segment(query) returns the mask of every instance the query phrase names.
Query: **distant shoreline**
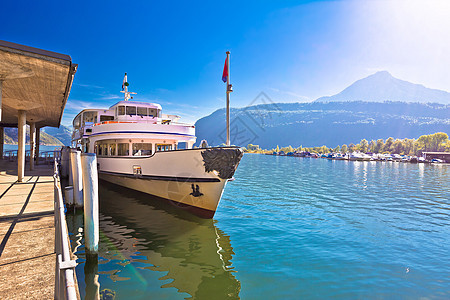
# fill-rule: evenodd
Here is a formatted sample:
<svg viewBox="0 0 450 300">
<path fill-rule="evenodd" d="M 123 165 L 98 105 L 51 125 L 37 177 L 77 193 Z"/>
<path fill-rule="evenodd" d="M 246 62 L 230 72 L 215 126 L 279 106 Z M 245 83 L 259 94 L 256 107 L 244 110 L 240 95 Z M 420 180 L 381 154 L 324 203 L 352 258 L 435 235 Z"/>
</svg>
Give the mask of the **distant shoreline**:
<svg viewBox="0 0 450 300">
<path fill-rule="evenodd" d="M 65 145 L 61 144 L 38 144 L 41 146 L 59 146 L 61 147 Z M 4 143 L 4 145 L 19 145 L 16 143 Z M 29 143 L 26 143 L 26 145 L 29 145 Z"/>
</svg>

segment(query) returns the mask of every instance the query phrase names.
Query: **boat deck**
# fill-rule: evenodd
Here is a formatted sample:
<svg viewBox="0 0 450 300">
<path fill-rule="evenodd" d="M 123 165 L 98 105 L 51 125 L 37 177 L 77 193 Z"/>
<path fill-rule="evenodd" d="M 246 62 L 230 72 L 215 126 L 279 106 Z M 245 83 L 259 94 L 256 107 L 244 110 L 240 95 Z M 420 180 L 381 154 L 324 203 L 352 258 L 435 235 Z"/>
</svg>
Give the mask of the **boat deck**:
<svg viewBox="0 0 450 300">
<path fill-rule="evenodd" d="M 0 160 L 0 299 L 52 299 L 54 292 L 55 260 L 54 243 L 54 188 L 51 165 L 36 165 L 34 171 L 25 170 L 24 183 L 17 183 L 17 163 Z"/>
</svg>

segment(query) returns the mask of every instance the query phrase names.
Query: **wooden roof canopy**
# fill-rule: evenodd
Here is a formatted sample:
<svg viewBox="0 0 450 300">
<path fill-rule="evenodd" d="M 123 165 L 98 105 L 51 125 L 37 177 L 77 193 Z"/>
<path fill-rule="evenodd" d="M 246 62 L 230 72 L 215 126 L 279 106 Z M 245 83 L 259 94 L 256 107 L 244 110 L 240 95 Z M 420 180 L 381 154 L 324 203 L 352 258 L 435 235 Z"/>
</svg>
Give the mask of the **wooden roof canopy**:
<svg viewBox="0 0 450 300">
<path fill-rule="evenodd" d="M 18 120 L 18 111 L 22 110 L 26 111 L 26 118 L 28 123 L 34 122 L 37 128 L 46 126 L 59 127 L 66 102 L 68 98 L 77 68 L 78 64 L 73 64 L 70 56 L 35 48 L 0 40 L 0 81 L 2 81 L 1 113 L 0 126 L 7 127 L 12 127 L 17 126 Z"/>
</svg>

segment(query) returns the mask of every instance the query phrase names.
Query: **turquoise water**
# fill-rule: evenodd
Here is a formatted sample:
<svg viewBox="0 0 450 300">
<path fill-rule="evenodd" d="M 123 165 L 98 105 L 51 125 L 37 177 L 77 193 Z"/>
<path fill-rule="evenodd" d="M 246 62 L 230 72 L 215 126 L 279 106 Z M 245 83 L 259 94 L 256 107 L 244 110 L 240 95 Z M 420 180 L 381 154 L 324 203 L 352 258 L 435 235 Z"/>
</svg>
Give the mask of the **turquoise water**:
<svg viewBox="0 0 450 300">
<path fill-rule="evenodd" d="M 228 183 L 214 220 L 203 220 L 190 216 L 141 194 L 101 183 L 101 240 L 98 266 L 85 263 L 82 234 L 77 232 L 82 223 L 82 215 L 68 216 L 68 223 L 73 243 L 79 238 L 77 275 L 82 295 L 90 299 L 97 289 L 104 295 L 108 295 L 106 289 L 113 291 L 118 299 L 188 299 L 321 299 L 328 298 L 351 299 L 400 299 L 450 299 L 450 166 L 401 163 L 359 162 L 245 154 L 235 176 L 236 180 Z"/>
<path fill-rule="evenodd" d="M 51 145 L 53 146 L 44 145 L 40 145 L 40 152 L 45 151 L 49 151 L 60 150 L 61 148 L 61 146 L 57 146 Z M 12 150 L 16 150 L 18 149 L 18 145 L 16 144 L 4 144 L 4 151 Z M 30 149 L 30 145 L 28 143 L 26 146 L 25 144 L 25 149 L 28 150 Z"/>
</svg>

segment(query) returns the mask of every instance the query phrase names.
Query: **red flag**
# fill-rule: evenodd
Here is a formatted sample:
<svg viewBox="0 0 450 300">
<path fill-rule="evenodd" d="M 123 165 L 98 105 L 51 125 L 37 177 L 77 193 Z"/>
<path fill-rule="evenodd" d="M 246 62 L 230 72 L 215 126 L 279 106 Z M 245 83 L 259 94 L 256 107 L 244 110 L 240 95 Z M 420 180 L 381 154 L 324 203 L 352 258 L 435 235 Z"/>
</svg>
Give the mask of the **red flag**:
<svg viewBox="0 0 450 300">
<path fill-rule="evenodd" d="M 226 57 L 225 62 L 225 63 L 223 71 L 222 80 L 223 82 L 227 82 L 228 76 L 228 60 Z"/>
</svg>

